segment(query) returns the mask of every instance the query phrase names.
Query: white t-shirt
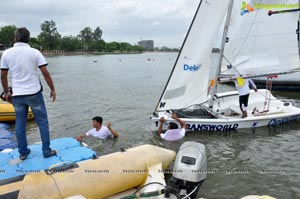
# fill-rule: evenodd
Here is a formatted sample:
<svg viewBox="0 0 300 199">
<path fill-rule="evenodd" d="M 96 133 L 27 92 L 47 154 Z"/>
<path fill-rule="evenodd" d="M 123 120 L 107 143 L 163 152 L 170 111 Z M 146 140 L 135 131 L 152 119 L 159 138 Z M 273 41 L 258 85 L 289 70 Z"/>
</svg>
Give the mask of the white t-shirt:
<svg viewBox="0 0 300 199">
<path fill-rule="evenodd" d="M 105 139 L 109 137 L 114 137 L 110 130 L 105 126 L 102 125 L 99 131 L 95 130 L 97 129 L 95 128 L 92 129 L 87 132 L 86 131 L 86 136 L 91 136 L 96 137 L 100 139 Z"/>
<path fill-rule="evenodd" d="M 41 87 L 38 68 L 48 64 L 43 55 L 37 49 L 31 48 L 29 44 L 20 42 L 14 44 L 14 47 L 8 49 L 3 52 L 1 60 L 1 69 L 9 69 L 12 76 L 12 80 L 13 96 L 24 95 L 29 95 L 34 94 L 40 91 Z"/>
<path fill-rule="evenodd" d="M 246 95 L 250 93 L 250 85 L 254 88 L 256 89 L 256 86 L 254 82 L 250 79 L 244 79 L 244 81 L 245 81 L 243 86 L 239 86 L 237 81 L 235 79 L 234 81 L 235 85 L 240 96 Z"/>
<path fill-rule="evenodd" d="M 181 139 L 185 136 L 186 130 L 185 128 L 181 128 L 181 130 L 179 129 L 171 129 L 167 130 L 164 134 L 160 134 L 161 138 L 166 139 L 164 140 L 174 141 L 172 140 L 177 140 Z"/>
</svg>

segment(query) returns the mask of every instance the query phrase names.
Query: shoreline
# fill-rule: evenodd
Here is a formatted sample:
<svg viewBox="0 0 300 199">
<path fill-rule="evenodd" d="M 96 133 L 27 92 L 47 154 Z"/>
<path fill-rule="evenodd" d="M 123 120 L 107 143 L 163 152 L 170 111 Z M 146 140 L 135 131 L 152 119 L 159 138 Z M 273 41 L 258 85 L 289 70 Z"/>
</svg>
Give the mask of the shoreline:
<svg viewBox="0 0 300 199">
<path fill-rule="evenodd" d="M 80 51 L 72 52 L 60 51 L 56 50 L 58 51 L 42 51 L 42 54 L 47 57 L 64 56 L 84 55 L 99 55 L 116 54 L 139 54 L 152 52 L 155 53 L 171 52 L 175 52 L 173 51 L 148 51 L 136 52 L 138 51 L 133 52 L 129 51 L 123 51 L 105 52 L 90 52 Z M 3 49 L 1 52 L 0 50 L 0 59 L 1 57 L 1 56 L 4 51 Z"/>
<path fill-rule="evenodd" d="M 145 52 L 146 51 L 140 52 L 129 52 L 131 51 L 123 52 L 119 51 L 113 52 L 93 52 L 77 51 L 73 52 L 61 51 L 56 50 L 54 51 L 41 51 L 41 53 L 45 56 L 49 57 L 58 56 L 66 56 L 83 55 L 98 55 L 115 54 L 141 54 Z M 4 51 L 5 50 L 1 50 L 0 53 L 0 59 L 2 55 L 2 54 Z"/>
<path fill-rule="evenodd" d="M 144 52 L 94 52 L 78 51 L 73 52 L 59 51 L 42 51 L 42 53 L 43 55 L 48 57 L 59 56 L 66 56 L 83 55 L 98 55 L 115 54 L 140 54 Z"/>
</svg>

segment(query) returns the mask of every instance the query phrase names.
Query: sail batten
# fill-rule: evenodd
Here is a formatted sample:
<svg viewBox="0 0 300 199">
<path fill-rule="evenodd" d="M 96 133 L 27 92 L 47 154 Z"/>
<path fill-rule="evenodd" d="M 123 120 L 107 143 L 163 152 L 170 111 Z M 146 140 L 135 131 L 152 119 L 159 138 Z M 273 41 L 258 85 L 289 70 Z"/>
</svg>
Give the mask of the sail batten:
<svg viewBox="0 0 300 199">
<path fill-rule="evenodd" d="M 155 111 L 160 111 L 174 109 L 180 109 L 188 107 L 194 104 L 199 104 L 207 101 L 207 94 L 209 82 L 209 76 L 211 64 L 213 44 L 216 38 L 218 30 L 226 13 L 229 1 L 230 0 L 211 0 L 203 1 L 200 2 L 200 3 L 186 37 L 183 45 L 179 54 L 168 82 Z"/>
</svg>

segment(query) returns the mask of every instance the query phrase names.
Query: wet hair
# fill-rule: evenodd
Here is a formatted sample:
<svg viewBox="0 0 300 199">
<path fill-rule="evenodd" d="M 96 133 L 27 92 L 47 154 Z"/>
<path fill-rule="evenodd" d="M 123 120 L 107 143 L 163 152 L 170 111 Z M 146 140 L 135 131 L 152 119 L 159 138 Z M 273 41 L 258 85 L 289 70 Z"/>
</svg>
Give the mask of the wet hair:
<svg viewBox="0 0 300 199">
<path fill-rule="evenodd" d="M 103 118 L 99 116 L 95 116 L 92 120 L 97 122 L 101 124 L 102 124 Z"/>
<path fill-rule="evenodd" d="M 172 129 L 178 129 L 178 125 L 176 123 L 172 122 L 169 123 L 169 128 Z"/>
<path fill-rule="evenodd" d="M 24 27 L 20 28 L 17 28 L 15 32 L 15 38 L 17 42 L 21 42 L 28 43 L 30 38 L 30 34 L 29 30 Z"/>
</svg>

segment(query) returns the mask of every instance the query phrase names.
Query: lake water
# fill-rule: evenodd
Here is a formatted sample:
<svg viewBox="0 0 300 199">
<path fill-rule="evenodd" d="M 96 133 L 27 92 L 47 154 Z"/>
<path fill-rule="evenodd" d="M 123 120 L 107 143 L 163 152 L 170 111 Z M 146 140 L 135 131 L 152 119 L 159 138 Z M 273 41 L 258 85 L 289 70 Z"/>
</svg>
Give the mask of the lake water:
<svg viewBox="0 0 300 199">
<path fill-rule="evenodd" d="M 100 141 L 89 137 L 86 141 L 99 155 L 106 154 L 117 151 L 122 147 L 127 148 L 145 144 L 151 144 L 172 149 L 176 151 L 184 141 L 196 141 L 205 144 L 207 152 L 208 168 L 210 173 L 202 186 L 198 195 L 210 199 L 227 199 L 240 198 L 246 195 L 268 195 L 282 199 L 293 199 L 300 198 L 300 125 L 298 121 L 286 126 L 275 128 L 261 128 L 254 130 L 241 130 L 229 133 L 213 132 L 188 132 L 184 140 L 173 142 L 163 141 L 157 136 L 157 132 L 151 132 L 149 118 L 157 103 L 176 58 L 177 53 L 146 53 L 142 54 L 122 55 L 103 55 L 99 56 L 91 55 L 47 57 L 49 64 L 48 69 L 53 77 L 57 93 L 57 99 L 53 104 L 50 100 L 48 87 L 43 80 L 43 84 L 45 89 L 44 94 L 48 111 L 51 134 L 51 138 L 66 137 L 74 137 L 92 128 L 92 118 L 97 115 L 103 116 L 105 122 L 112 121 L 112 127 L 119 131 L 120 139 Z M 35 122 L 29 122 L 27 126 L 28 130 L 28 139 L 30 144 L 41 140 Z M 300 94 L 293 93 L 273 92 L 277 97 L 290 100 L 299 107 Z M 224 85 L 218 88 L 223 91 L 233 89 L 230 85 Z"/>
</svg>

